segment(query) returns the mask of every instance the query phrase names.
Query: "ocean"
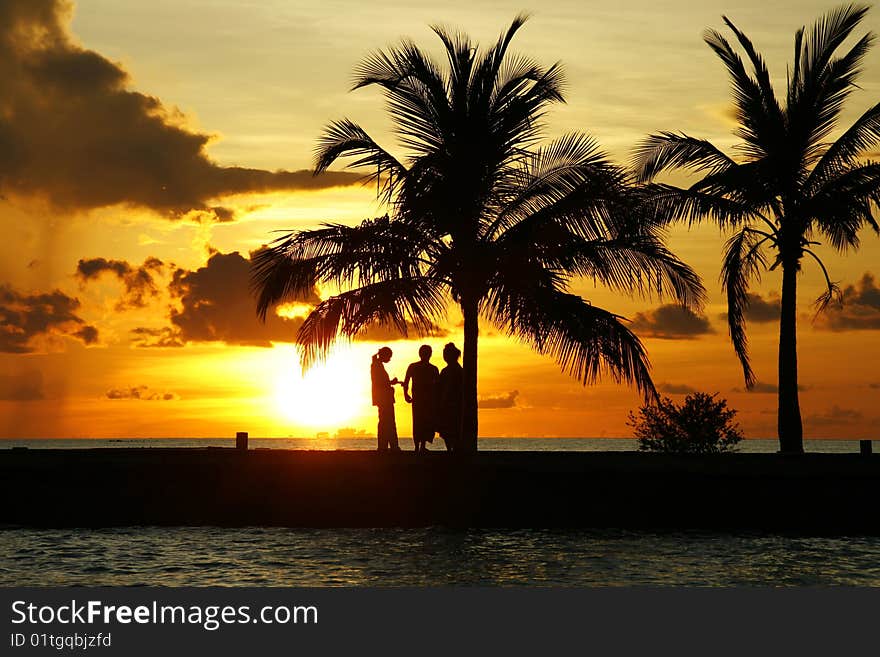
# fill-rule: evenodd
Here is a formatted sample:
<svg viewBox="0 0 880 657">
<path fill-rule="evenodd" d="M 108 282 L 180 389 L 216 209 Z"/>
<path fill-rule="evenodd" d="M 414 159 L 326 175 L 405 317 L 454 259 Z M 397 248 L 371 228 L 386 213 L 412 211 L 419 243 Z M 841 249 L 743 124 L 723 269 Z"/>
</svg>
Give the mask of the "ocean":
<svg viewBox="0 0 880 657">
<path fill-rule="evenodd" d="M 133 527 L 106 529 L 37 529 L 0 526 L 0 586 L 82 585 L 93 586 L 448 586 L 671 586 L 880 586 L 880 537 L 852 536 L 843 537 L 707 532 L 651 532 L 614 530 L 480 529 L 328 529 L 177 527 Z M 232 447 L 233 439 L 157 439 L 153 440 L 2 440 L 0 448 L 91 448 Z M 634 451 L 636 441 L 619 439 L 481 439 L 481 450 Z M 254 449 L 374 449 L 374 440 L 357 438 L 285 439 L 250 439 Z M 858 452 L 858 441 L 828 440 L 806 442 L 808 452 Z M 742 452 L 775 452 L 778 444 L 771 440 L 749 440 L 741 444 Z"/>
<path fill-rule="evenodd" d="M 127 528 L 42 530 L 9 528 L 0 530 L 0 586 L 345 586 L 672 586 L 880 586 L 880 537 L 822 537 L 676 532 L 672 533 L 609 531 L 394 529 L 190 528 L 131 527 Z"/>
<path fill-rule="evenodd" d="M 22 447 L 31 449 L 132 448 L 162 448 L 235 447 L 235 438 L 146 438 L 142 439 L 0 439 L 0 449 Z M 603 438 L 506 438 L 480 437 L 478 449 L 490 451 L 637 451 L 637 441 L 633 439 Z M 376 448 L 376 438 L 328 437 L 309 438 L 249 438 L 249 447 L 253 449 L 371 450 Z M 859 453 L 859 440 L 824 439 L 820 440 L 805 440 L 805 448 L 807 452 Z M 774 439 L 749 439 L 741 442 L 737 451 L 745 453 L 772 453 L 778 451 L 778 441 Z M 412 449 L 411 438 L 400 438 L 401 449 Z M 429 449 L 443 451 L 443 439 L 436 439 Z"/>
</svg>

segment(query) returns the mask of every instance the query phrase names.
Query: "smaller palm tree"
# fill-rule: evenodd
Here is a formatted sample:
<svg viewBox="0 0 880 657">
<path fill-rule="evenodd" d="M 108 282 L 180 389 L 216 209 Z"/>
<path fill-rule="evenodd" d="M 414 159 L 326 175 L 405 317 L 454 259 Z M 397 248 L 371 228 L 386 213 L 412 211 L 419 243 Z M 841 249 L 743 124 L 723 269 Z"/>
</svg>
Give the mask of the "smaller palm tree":
<svg viewBox="0 0 880 657">
<path fill-rule="evenodd" d="M 518 17 L 493 47 L 481 52 L 467 36 L 433 28 L 444 44 L 449 62 L 446 71 L 410 41 L 370 57 L 359 67 L 354 88 L 375 85 L 384 90 L 394 127 L 410 157 L 401 162 L 349 119 L 330 124 L 318 147 L 316 172 L 324 171 L 340 157 L 354 158 L 351 166 L 367 169 L 390 214 L 352 226 L 333 224 L 284 235 L 255 257 L 253 279 L 261 318 L 277 302 L 303 294 L 319 284 L 340 291 L 319 303 L 297 334 L 305 368 L 321 358 L 339 337 L 352 338 L 374 322 L 394 326 L 401 334 L 424 333 L 445 322 L 448 302 L 458 304 L 464 320 L 462 439 L 467 449 L 477 447 L 477 354 L 480 317 L 511 336 L 556 359 L 562 369 L 586 384 L 604 375 L 633 384 L 649 398 L 655 395 L 644 347 L 618 315 L 592 305 L 571 291 L 572 283 L 585 276 L 627 295 L 655 292 L 698 308 L 705 293 L 697 275 L 664 247 L 659 226 L 638 215 L 623 169 L 611 163 L 589 136 L 574 133 L 538 147 L 547 105 L 562 101 L 563 76 L 558 65 L 545 68 L 526 57 L 508 55 L 509 43 L 526 18 Z"/>
<path fill-rule="evenodd" d="M 830 141 L 844 103 L 854 89 L 863 59 L 874 39 L 869 32 L 842 54 L 836 55 L 866 15 L 868 7 L 850 5 L 836 9 L 819 20 L 808 33 L 803 28 L 794 35 L 794 59 L 783 104 L 778 100 L 765 62 L 746 35 L 724 17 L 749 62 L 751 70 L 722 34 L 709 29 L 704 40 L 723 62 L 731 78 L 742 159 L 737 161 L 706 140 L 667 131 L 649 136 L 638 148 L 634 163 L 639 179 L 645 183 L 664 170 L 687 169 L 706 174 L 687 190 L 657 183 L 647 188 L 658 213 L 691 221 L 710 218 L 735 232 L 725 246 L 721 277 L 727 295 L 729 331 L 749 388 L 757 381 L 749 360 L 745 323 L 750 284 L 765 270 L 782 269 L 780 336 L 778 360 L 778 429 L 781 451 L 798 453 L 803 451 L 803 431 L 798 395 L 797 344 L 797 280 L 805 257 L 818 263 L 828 288 L 816 303 L 820 311 L 840 295 L 815 249 L 821 236 L 839 253 L 859 247 L 859 231 L 865 224 L 879 231 L 873 212 L 880 198 L 880 163 L 868 160 L 866 155 L 880 143 L 880 103 L 870 108 L 835 141 Z"/>
</svg>

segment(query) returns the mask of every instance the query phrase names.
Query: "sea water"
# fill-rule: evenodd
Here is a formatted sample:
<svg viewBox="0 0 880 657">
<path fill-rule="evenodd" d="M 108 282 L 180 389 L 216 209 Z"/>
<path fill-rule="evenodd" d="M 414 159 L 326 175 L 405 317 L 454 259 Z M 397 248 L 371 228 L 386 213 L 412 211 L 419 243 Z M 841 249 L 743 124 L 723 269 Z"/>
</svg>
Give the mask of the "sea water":
<svg viewBox="0 0 880 657">
<path fill-rule="evenodd" d="M 605 586 L 653 585 L 730 586 L 820 586 L 853 585 L 880 586 L 880 537 L 822 537 L 692 532 L 573 531 L 551 530 L 340 529 L 131 527 L 127 528 L 42 530 L 9 528 L 0 531 L 0 586 L 84 585 L 95 586 L 159 585 L 166 586 L 411 586 L 476 585 Z"/>
</svg>

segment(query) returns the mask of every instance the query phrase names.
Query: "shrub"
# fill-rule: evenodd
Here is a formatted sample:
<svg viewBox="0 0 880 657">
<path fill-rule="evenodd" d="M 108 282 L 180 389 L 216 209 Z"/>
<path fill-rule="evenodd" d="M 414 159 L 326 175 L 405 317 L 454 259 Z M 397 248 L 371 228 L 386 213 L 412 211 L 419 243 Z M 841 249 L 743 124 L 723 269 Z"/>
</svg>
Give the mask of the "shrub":
<svg viewBox="0 0 880 657">
<path fill-rule="evenodd" d="M 737 411 L 728 408 L 725 399 L 715 399 L 717 395 L 699 392 L 687 395 L 682 405 L 676 405 L 670 398 L 664 398 L 653 404 L 644 406 L 635 414 L 630 411 L 628 425 L 633 427 L 639 450 L 673 453 L 719 453 L 735 451 L 738 444 L 743 438 L 738 426 L 733 421 Z"/>
</svg>

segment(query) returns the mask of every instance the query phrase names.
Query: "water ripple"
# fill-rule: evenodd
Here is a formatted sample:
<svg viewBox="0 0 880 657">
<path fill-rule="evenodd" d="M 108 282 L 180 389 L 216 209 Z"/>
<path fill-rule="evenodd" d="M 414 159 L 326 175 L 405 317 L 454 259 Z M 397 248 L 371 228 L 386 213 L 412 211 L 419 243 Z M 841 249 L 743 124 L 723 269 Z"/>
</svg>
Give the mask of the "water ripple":
<svg viewBox="0 0 880 657">
<path fill-rule="evenodd" d="M 754 586 L 851 585 L 880 586 L 880 537 L 825 538 L 699 533 L 660 533 L 611 531 L 390 529 L 176 528 L 138 528 L 81 530 L 0 529 L 0 585 L 103 585 L 232 586 L 255 585 L 294 586 L 551 585 L 607 586 L 636 585 Z"/>
</svg>

